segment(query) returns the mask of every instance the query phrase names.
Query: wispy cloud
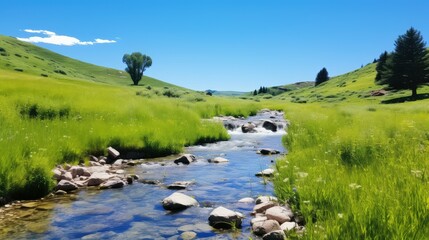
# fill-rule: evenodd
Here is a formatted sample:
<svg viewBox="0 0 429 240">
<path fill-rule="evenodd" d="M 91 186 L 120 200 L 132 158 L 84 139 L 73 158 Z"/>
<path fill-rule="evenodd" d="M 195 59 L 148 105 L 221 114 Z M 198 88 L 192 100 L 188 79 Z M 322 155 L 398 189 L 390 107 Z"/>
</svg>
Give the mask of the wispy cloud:
<svg viewBox="0 0 429 240">
<path fill-rule="evenodd" d="M 44 36 L 33 36 L 26 38 L 20 38 L 18 37 L 17 39 L 22 41 L 34 43 L 42 43 L 58 45 L 66 46 L 83 45 L 105 44 L 110 43 L 116 43 L 116 41 L 114 40 L 109 40 L 96 38 L 94 41 L 82 41 L 77 38 L 69 36 L 63 35 L 58 35 L 54 32 L 49 31 L 45 30 L 39 30 L 25 29 L 24 31 L 28 33 L 40 34 Z"/>
</svg>

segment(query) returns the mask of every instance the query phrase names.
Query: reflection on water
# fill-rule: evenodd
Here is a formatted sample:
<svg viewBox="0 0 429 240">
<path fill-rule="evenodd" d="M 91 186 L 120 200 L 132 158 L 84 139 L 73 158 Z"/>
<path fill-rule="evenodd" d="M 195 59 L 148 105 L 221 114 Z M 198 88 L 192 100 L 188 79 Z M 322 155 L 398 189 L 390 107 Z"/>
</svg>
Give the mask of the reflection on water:
<svg viewBox="0 0 429 240">
<path fill-rule="evenodd" d="M 171 164 L 171 160 L 149 165 L 145 164 L 129 169 L 144 179 L 158 180 L 164 184 L 169 184 L 178 181 L 195 181 L 195 183 L 182 192 L 194 197 L 200 202 L 200 207 L 195 207 L 176 213 L 165 211 L 160 203 L 162 199 L 174 192 L 162 186 L 137 183 L 121 189 L 99 190 L 91 189 L 79 191 L 72 201 L 68 196 L 43 201 L 49 203 L 44 210 L 38 210 L 34 208 L 13 210 L 14 217 L 7 216 L 5 212 L 0 214 L 4 218 L 0 220 L 1 236 L 13 239 L 179 239 L 180 234 L 185 231 L 197 232 L 197 239 L 246 239 L 250 237 L 257 239 L 250 231 L 250 213 L 254 205 L 250 204 L 236 203 L 240 199 L 246 197 L 256 197 L 260 195 L 272 194 L 273 190 L 271 183 L 264 184 L 254 174 L 270 166 L 277 156 L 262 156 L 255 153 L 257 149 L 265 147 L 273 148 L 284 151 L 281 141 L 284 132 L 273 133 L 264 131 L 258 134 L 248 134 L 232 133 L 230 141 L 187 148 L 187 152 L 194 154 L 200 160 L 187 166 Z M 222 232 L 216 231 L 208 225 L 208 216 L 212 209 L 220 205 L 241 212 L 247 216 L 241 230 Z M 211 164 L 206 160 L 218 156 L 223 156 L 231 161 L 225 164 Z"/>
</svg>

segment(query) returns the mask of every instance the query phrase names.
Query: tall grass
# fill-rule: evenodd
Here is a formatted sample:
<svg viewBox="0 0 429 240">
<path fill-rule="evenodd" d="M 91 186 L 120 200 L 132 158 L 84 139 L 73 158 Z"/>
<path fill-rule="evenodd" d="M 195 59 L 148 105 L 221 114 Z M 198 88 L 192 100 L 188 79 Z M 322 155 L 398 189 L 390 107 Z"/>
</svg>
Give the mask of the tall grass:
<svg viewBox="0 0 429 240">
<path fill-rule="evenodd" d="M 321 105 L 308 105 L 304 108 L 288 107 L 288 117 L 292 123 L 288 135 L 283 139 L 290 154 L 277 163 L 278 175 L 275 180 L 275 191 L 282 199 L 290 199 L 295 209 L 303 214 L 307 223 L 305 239 L 425 239 L 429 233 L 429 184 L 428 173 L 429 133 L 428 116 L 429 110 L 424 102 L 411 104 L 404 104 L 399 107 L 351 105 L 347 106 Z"/>
<path fill-rule="evenodd" d="M 0 85 L 0 198 L 31 198 L 43 196 L 51 189 L 50 171 L 57 164 L 85 160 L 89 154 L 100 155 L 105 153 L 106 147 L 113 146 L 123 153 L 131 151 L 142 157 L 161 156 L 181 152 L 185 146 L 230 138 L 221 124 L 210 121 L 202 121 L 202 117 L 235 113 L 245 116 L 257 111 L 256 105 L 233 100 L 223 100 L 211 97 L 201 102 L 191 102 L 184 98 L 171 98 L 155 95 L 147 97 L 136 94 L 136 91 L 150 91 L 144 87 L 112 86 L 75 80 L 52 79 L 22 74 L 18 79 L 16 73 L 3 71 Z M 190 93 L 199 98 L 204 94 Z"/>
</svg>

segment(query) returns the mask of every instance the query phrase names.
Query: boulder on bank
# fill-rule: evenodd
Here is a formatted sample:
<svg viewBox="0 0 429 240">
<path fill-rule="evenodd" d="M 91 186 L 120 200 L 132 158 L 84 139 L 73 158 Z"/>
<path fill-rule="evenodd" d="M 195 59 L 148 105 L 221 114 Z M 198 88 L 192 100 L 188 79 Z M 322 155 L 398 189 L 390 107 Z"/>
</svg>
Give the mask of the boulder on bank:
<svg viewBox="0 0 429 240">
<path fill-rule="evenodd" d="M 79 166 L 74 166 L 70 168 L 69 171 L 72 175 L 73 178 L 76 178 L 78 176 L 84 176 L 88 177 L 92 175 L 91 174 L 88 170 L 87 168 Z"/>
<path fill-rule="evenodd" d="M 119 151 L 118 151 L 112 147 L 108 147 L 107 149 L 109 157 L 112 157 L 110 158 L 115 159 L 119 157 L 120 155 Z"/>
<path fill-rule="evenodd" d="M 279 206 L 275 206 L 266 210 L 265 214 L 269 220 L 275 220 L 281 224 L 286 223 L 284 222 L 289 222 L 293 216 L 293 214 L 291 210 L 285 207 Z"/>
<path fill-rule="evenodd" d="M 272 196 L 260 196 L 256 199 L 255 203 L 258 204 L 272 201 L 273 202 L 278 202 L 278 199 L 276 197 Z"/>
<path fill-rule="evenodd" d="M 263 213 L 268 209 L 273 207 L 277 205 L 277 203 L 269 201 L 270 202 L 265 202 L 255 205 L 253 209 L 254 213 Z"/>
<path fill-rule="evenodd" d="M 88 178 L 87 183 L 87 185 L 90 186 L 98 186 L 104 182 L 105 182 L 109 179 L 113 177 L 113 176 L 105 172 L 95 172 Z"/>
<path fill-rule="evenodd" d="M 277 125 L 277 124 L 270 120 L 265 120 L 262 125 L 262 127 L 268 130 L 271 130 L 272 132 L 276 132 L 278 128 Z"/>
<path fill-rule="evenodd" d="M 220 229 L 229 229 L 233 227 L 234 226 L 237 228 L 241 228 L 241 224 L 244 217 L 241 213 L 230 210 L 221 206 L 215 209 L 211 212 L 208 221 L 209 219 L 209 225 L 215 228 Z"/>
<path fill-rule="evenodd" d="M 196 157 L 194 155 L 190 154 L 185 154 L 180 157 L 174 160 L 174 163 L 177 164 L 181 163 L 187 165 L 191 163 L 192 162 L 196 161 Z"/>
<path fill-rule="evenodd" d="M 264 235 L 262 239 L 265 240 L 284 240 L 286 239 L 286 235 L 285 234 L 282 230 L 274 230 L 276 231 L 272 231 Z"/>
<path fill-rule="evenodd" d="M 264 155 L 273 155 L 278 154 L 281 152 L 279 151 L 274 149 L 268 148 L 263 148 L 259 150 L 258 151 L 257 153 Z"/>
<path fill-rule="evenodd" d="M 269 168 L 267 169 L 266 169 L 262 171 L 255 174 L 255 176 L 262 177 L 262 176 L 269 177 L 273 176 L 274 172 L 274 169 Z"/>
<path fill-rule="evenodd" d="M 112 179 L 105 182 L 100 185 L 100 189 L 118 188 L 122 188 L 124 185 L 125 187 L 125 185 L 124 181 L 123 181 L 119 179 Z"/>
<path fill-rule="evenodd" d="M 197 201 L 193 198 L 184 194 L 177 192 L 176 192 L 162 200 L 162 204 L 164 208 L 164 209 L 169 210 L 176 211 L 186 209 L 186 208 L 199 205 Z"/>
<path fill-rule="evenodd" d="M 259 221 L 254 223 L 252 227 L 252 230 L 255 235 L 262 236 L 266 234 L 274 231 L 281 230 L 280 226 L 278 222 L 274 220 L 266 220 L 264 221 Z"/>
<path fill-rule="evenodd" d="M 250 122 L 248 123 L 246 123 L 241 126 L 241 129 L 243 133 L 252 133 L 256 132 L 256 125 Z"/>
<path fill-rule="evenodd" d="M 66 180 L 62 180 L 57 184 L 56 189 L 57 190 L 62 190 L 67 192 L 72 191 L 78 189 L 78 186 L 74 183 L 70 181 Z"/>
</svg>

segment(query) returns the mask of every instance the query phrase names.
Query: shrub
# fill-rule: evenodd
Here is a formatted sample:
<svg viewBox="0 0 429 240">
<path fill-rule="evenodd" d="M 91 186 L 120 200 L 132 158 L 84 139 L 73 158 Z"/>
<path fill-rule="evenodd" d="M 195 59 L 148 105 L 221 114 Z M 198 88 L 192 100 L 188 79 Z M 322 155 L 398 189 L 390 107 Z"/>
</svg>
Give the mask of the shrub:
<svg viewBox="0 0 429 240">
<path fill-rule="evenodd" d="M 171 98 L 179 98 L 180 96 L 179 94 L 171 90 L 167 90 L 163 92 L 163 95 L 168 97 Z"/>
<path fill-rule="evenodd" d="M 15 68 L 14 70 L 19 72 L 23 72 L 24 70 L 19 68 Z"/>
<path fill-rule="evenodd" d="M 55 71 L 54 69 L 54 72 L 59 74 L 66 75 L 68 74 L 64 71 L 60 69 L 56 69 Z"/>
<path fill-rule="evenodd" d="M 43 74 L 42 72 L 41 76 L 45 77 L 49 77 L 48 76 L 47 74 Z"/>
<path fill-rule="evenodd" d="M 13 54 L 18 57 L 22 57 L 22 55 L 18 54 Z"/>
</svg>

